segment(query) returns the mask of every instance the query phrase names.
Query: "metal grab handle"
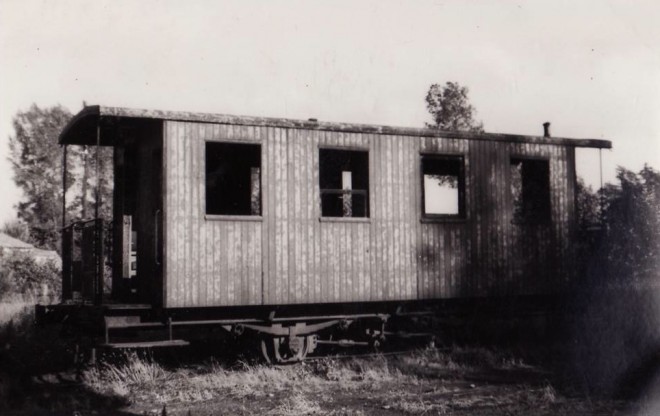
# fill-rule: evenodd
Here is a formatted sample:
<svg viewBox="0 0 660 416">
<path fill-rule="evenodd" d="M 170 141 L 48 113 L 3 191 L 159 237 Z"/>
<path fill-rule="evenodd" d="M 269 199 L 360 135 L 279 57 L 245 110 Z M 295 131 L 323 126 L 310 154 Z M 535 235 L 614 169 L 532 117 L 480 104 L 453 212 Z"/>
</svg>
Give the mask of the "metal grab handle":
<svg viewBox="0 0 660 416">
<path fill-rule="evenodd" d="M 160 209 L 155 210 L 154 221 L 154 228 L 155 232 L 154 241 L 154 258 L 156 265 L 160 266 L 162 264 L 161 263 L 159 259 L 159 226 L 158 217 L 160 213 Z"/>
</svg>

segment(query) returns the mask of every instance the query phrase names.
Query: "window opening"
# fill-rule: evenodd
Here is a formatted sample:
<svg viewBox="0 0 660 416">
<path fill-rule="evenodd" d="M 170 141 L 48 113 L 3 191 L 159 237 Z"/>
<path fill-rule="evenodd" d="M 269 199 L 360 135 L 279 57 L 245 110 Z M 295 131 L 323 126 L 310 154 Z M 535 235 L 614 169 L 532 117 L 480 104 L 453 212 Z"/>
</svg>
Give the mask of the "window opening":
<svg viewBox="0 0 660 416">
<path fill-rule="evenodd" d="M 540 160 L 513 158 L 511 161 L 511 188 L 513 204 L 513 219 L 514 223 L 531 224 L 548 223 L 551 217 L 550 202 L 550 175 L 549 162 L 546 160 Z"/>
<path fill-rule="evenodd" d="M 464 176 L 463 171 L 464 161 L 462 156 L 454 156 L 431 155 L 422 157 L 423 195 L 423 214 L 427 217 L 453 217 L 460 218 L 464 217 Z"/>
<path fill-rule="evenodd" d="M 217 215 L 261 215 L 261 146 L 257 144 L 246 144 L 206 142 L 206 214 Z"/>
<path fill-rule="evenodd" d="M 369 217 L 368 202 L 369 179 L 368 170 L 368 151 L 362 151 L 331 149 L 320 149 L 319 154 L 320 173 L 321 215 L 325 217 Z"/>
</svg>

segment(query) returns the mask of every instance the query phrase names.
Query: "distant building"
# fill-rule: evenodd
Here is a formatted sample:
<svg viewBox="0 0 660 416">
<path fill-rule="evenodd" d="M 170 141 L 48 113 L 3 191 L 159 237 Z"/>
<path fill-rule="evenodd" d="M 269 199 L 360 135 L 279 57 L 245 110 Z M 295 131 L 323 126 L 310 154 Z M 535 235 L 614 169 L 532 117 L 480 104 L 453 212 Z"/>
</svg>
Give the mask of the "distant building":
<svg viewBox="0 0 660 416">
<path fill-rule="evenodd" d="M 24 254 L 33 257 L 37 263 L 43 263 L 49 260 L 54 261 L 59 267 L 61 264 L 61 259 L 56 251 L 39 249 L 31 244 L 25 242 L 10 236 L 7 234 L 0 232 L 0 257 L 3 257 L 14 254 Z"/>
</svg>

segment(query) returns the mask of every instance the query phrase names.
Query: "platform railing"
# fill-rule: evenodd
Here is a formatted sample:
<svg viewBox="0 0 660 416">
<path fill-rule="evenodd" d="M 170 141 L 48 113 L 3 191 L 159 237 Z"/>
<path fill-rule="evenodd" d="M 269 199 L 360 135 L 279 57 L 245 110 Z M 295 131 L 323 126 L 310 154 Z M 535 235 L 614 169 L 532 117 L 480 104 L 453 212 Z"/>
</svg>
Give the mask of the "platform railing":
<svg viewBox="0 0 660 416">
<path fill-rule="evenodd" d="M 101 218 L 74 222 L 62 228 L 62 302 L 67 303 L 83 303 L 102 304 L 104 281 L 104 242 L 105 230 L 107 223 Z"/>
</svg>

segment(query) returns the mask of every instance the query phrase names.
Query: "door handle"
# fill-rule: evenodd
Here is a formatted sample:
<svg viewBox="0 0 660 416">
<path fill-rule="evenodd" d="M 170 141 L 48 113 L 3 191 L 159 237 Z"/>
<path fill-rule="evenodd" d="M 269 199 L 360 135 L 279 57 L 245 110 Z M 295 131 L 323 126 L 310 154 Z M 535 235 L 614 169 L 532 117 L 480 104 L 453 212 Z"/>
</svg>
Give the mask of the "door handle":
<svg viewBox="0 0 660 416">
<path fill-rule="evenodd" d="M 154 239 L 154 260 L 156 264 L 156 265 L 160 266 L 161 264 L 159 257 L 159 215 L 161 211 L 162 210 L 158 209 L 155 211 L 154 218 L 154 228 L 155 232 Z"/>
</svg>

